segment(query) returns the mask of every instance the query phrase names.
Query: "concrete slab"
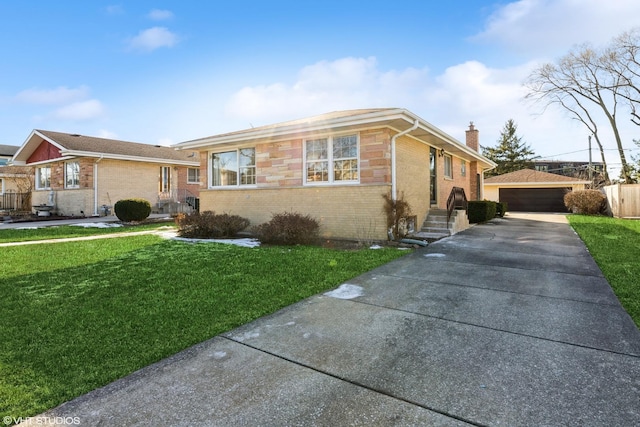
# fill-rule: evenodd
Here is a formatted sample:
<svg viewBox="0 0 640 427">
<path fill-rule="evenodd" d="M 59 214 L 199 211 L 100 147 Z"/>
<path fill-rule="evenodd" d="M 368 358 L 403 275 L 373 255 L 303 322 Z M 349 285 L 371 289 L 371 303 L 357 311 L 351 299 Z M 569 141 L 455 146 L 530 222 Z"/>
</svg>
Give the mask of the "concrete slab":
<svg viewBox="0 0 640 427">
<path fill-rule="evenodd" d="M 371 306 L 360 302 L 318 297 L 228 333 L 229 338 L 290 361 L 366 387 L 460 419 L 483 425 L 529 426 L 534 425 L 636 425 L 640 419 L 640 364 L 638 358 L 443 320 L 408 312 Z"/>
<path fill-rule="evenodd" d="M 599 274 L 595 276 L 552 271 L 524 269 L 517 266 L 507 267 L 450 261 L 447 257 L 432 246 L 425 250 L 421 250 L 367 273 L 373 275 L 384 275 L 407 278 L 420 279 L 426 278 L 434 282 L 468 286 L 534 295 L 562 298 L 569 300 L 602 303 L 618 304 L 618 300 L 609 285 L 603 286 L 603 277 Z"/>
<path fill-rule="evenodd" d="M 630 317 L 617 302 L 598 303 L 569 300 L 561 298 L 525 294 L 512 291 L 485 289 L 474 286 L 458 285 L 400 277 L 368 275 L 348 282 L 361 286 L 364 293 L 357 301 L 394 309 L 477 326 L 582 346 L 630 355 L 640 356 L 640 333 Z M 574 326 L 570 328 L 557 328 L 558 324 Z M 601 285 L 607 287 L 607 283 L 602 279 Z"/>
<path fill-rule="evenodd" d="M 221 337 L 217 337 L 139 371 L 127 377 L 63 405 L 47 414 L 48 418 L 75 418 L 83 426 L 145 426 L 150 425 L 185 426 L 278 426 L 345 425 L 361 426 L 382 425 L 413 426 L 418 425 L 441 426 L 464 426 L 468 424 L 432 411 L 415 404 L 334 377 Z"/>
</svg>

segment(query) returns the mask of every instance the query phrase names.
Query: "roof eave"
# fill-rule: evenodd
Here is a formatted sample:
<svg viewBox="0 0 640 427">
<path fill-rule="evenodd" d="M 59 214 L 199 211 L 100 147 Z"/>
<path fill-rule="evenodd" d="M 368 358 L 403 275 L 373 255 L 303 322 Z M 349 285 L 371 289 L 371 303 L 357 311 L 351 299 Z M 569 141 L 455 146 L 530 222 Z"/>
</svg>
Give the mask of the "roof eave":
<svg viewBox="0 0 640 427">
<path fill-rule="evenodd" d="M 73 150 L 61 150 L 61 155 L 69 157 L 79 157 L 102 158 L 116 160 L 122 160 L 149 163 L 156 163 L 189 166 L 199 166 L 199 161 L 193 161 L 147 157 L 123 155 L 109 153 L 93 152 Z M 51 160 L 60 160 L 59 158 Z"/>
</svg>

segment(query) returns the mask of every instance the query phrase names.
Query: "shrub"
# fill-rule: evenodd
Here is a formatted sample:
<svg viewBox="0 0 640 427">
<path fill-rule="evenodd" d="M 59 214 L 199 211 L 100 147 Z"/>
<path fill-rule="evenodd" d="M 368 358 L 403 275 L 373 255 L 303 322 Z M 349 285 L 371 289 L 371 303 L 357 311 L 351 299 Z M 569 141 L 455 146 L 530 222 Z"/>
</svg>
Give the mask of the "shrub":
<svg viewBox="0 0 640 427">
<path fill-rule="evenodd" d="M 412 215 L 410 204 L 404 199 L 404 195 L 402 192 L 399 198 L 393 200 L 390 193 L 388 194 L 383 194 L 384 202 L 383 209 L 386 215 L 387 221 L 387 229 L 391 231 L 396 238 L 403 238 L 406 234 L 406 226 L 405 228 L 406 220 Z"/>
<path fill-rule="evenodd" d="M 150 215 L 151 211 L 151 206 L 150 202 L 144 199 L 136 198 L 132 198 L 130 199 L 123 199 L 116 202 L 114 206 L 114 211 L 116 215 L 121 221 L 125 222 L 142 221 Z"/>
<path fill-rule="evenodd" d="M 508 206 L 506 202 L 497 202 L 496 205 L 496 216 L 499 217 L 504 217 L 508 209 Z"/>
<path fill-rule="evenodd" d="M 306 244 L 312 243 L 318 238 L 320 225 L 318 221 L 309 215 L 304 215 L 292 212 L 283 212 L 285 213 L 274 214 L 269 222 L 254 227 L 253 230 L 262 243 L 285 245 Z"/>
<path fill-rule="evenodd" d="M 222 214 L 217 214 L 212 211 L 206 211 L 202 212 L 196 212 L 189 214 L 181 214 L 176 217 L 176 223 L 178 227 L 178 235 L 182 237 L 191 238 L 227 238 L 234 237 L 239 232 L 248 227 L 251 222 L 247 219 L 236 215 Z"/>
<path fill-rule="evenodd" d="M 590 190 L 578 190 L 567 193 L 564 197 L 564 204 L 572 213 L 593 214 L 598 214 L 604 212 L 606 205 L 606 196 L 598 190 L 588 189 Z"/>
<path fill-rule="evenodd" d="M 485 222 L 495 218 L 496 214 L 496 207 L 497 203 L 492 201 L 482 200 L 484 201 L 468 201 L 468 217 L 470 223 L 476 223 Z"/>
</svg>

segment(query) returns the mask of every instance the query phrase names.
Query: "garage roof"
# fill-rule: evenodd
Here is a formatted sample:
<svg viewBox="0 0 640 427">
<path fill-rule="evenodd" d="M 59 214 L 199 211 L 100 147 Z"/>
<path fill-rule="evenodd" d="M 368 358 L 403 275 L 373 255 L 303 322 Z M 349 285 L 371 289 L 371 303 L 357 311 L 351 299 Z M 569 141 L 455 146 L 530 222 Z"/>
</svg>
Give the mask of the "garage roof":
<svg viewBox="0 0 640 427">
<path fill-rule="evenodd" d="M 588 184 L 591 182 L 587 180 L 581 180 L 573 177 L 569 177 L 561 175 L 538 171 L 531 169 L 525 169 L 508 173 L 487 178 L 483 181 L 487 185 L 496 185 L 505 184 L 509 185 L 518 184 L 525 184 L 529 186 L 537 184 L 583 184 Z"/>
</svg>

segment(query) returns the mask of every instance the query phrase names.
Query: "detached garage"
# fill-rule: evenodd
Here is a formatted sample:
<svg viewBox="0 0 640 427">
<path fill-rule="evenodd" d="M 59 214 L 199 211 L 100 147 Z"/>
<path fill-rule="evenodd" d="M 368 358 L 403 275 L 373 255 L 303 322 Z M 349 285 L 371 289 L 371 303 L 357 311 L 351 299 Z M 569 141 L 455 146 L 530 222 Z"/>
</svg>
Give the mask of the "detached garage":
<svg viewBox="0 0 640 427">
<path fill-rule="evenodd" d="M 535 212 L 567 212 L 563 199 L 566 193 L 575 190 L 582 190 L 590 182 L 575 178 L 527 169 L 509 173 L 488 178 L 484 180 L 484 197 L 489 200 L 508 203 L 508 211 Z"/>
</svg>

